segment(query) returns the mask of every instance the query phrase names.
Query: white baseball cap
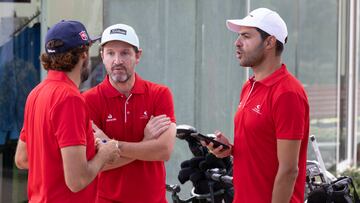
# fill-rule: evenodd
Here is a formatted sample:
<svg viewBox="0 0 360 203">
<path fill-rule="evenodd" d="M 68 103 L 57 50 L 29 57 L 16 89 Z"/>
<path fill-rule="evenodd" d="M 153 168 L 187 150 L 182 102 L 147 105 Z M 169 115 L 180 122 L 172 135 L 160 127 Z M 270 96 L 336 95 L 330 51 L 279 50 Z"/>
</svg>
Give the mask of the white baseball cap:
<svg viewBox="0 0 360 203">
<path fill-rule="evenodd" d="M 226 23 L 228 29 L 234 32 L 239 32 L 241 26 L 255 27 L 260 29 L 273 36 L 278 40 L 284 44 L 286 43 L 286 39 L 288 35 L 287 28 L 286 24 L 285 23 L 278 13 L 269 9 L 265 8 L 259 8 L 250 12 L 249 15 L 242 19 L 235 19 L 227 20 Z"/>
<path fill-rule="evenodd" d="M 110 41 L 121 41 L 126 42 L 138 48 L 139 48 L 139 40 L 137 35 L 135 31 L 131 26 L 124 24 L 114 24 L 116 25 L 112 25 L 106 28 L 102 34 L 100 45 L 101 46 Z"/>
</svg>

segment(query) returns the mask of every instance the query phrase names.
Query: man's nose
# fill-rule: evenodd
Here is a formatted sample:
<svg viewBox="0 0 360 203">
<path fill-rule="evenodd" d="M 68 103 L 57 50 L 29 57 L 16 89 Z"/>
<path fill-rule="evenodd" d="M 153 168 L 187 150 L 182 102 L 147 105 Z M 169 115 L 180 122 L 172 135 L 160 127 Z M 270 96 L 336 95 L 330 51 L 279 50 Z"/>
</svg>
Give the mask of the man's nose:
<svg viewBox="0 0 360 203">
<path fill-rule="evenodd" d="M 118 54 L 115 56 L 115 58 L 114 62 L 117 64 L 121 64 L 123 61 L 122 57 Z"/>
<path fill-rule="evenodd" d="M 238 47 L 242 46 L 242 40 L 240 34 L 236 40 L 235 40 L 234 44 L 237 48 Z"/>
</svg>

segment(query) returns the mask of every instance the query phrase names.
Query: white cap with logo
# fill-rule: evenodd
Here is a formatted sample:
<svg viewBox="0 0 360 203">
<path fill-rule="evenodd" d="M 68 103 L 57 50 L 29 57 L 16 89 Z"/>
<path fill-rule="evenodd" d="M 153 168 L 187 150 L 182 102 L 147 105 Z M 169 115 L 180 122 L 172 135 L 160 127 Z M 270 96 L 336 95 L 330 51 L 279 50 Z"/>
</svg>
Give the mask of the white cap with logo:
<svg viewBox="0 0 360 203">
<path fill-rule="evenodd" d="M 278 40 L 284 44 L 286 43 L 286 39 L 288 35 L 287 28 L 286 24 L 285 23 L 278 13 L 269 9 L 265 8 L 258 8 L 249 13 L 249 15 L 242 19 L 236 19 L 228 20 L 227 19 L 226 24 L 229 30 L 233 31 L 238 33 L 241 26 L 254 27 L 258 28 L 273 36 Z"/>
<path fill-rule="evenodd" d="M 106 43 L 110 41 L 122 41 L 130 44 L 138 48 L 139 48 L 139 40 L 137 35 L 135 31 L 131 26 L 124 24 L 114 24 L 116 25 L 112 25 L 106 28 L 102 34 L 100 46 L 102 46 Z"/>
</svg>

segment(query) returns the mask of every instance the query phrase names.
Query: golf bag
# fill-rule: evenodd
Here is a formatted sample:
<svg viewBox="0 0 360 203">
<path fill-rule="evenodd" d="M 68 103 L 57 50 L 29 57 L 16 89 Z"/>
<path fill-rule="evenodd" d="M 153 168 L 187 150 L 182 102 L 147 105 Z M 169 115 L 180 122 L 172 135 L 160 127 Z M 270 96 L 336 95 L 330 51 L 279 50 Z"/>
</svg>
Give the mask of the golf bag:
<svg viewBox="0 0 360 203">
<path fill-rule="evenodd" d="M 360 201 L 356 190 L 353 183 L 352 179 L 349 177 L 343 176 L 345 177 L 340 177 L 336 179 L 336 180 L 329 183 L 322 183 L 313 188 L 313 190 L 309 193 L 307 203 L 351 203 L 355 202 L 356 203 L 360 203 Z M 353 195 L 351 195 L 351 192 L 350 187 L 354 188 L 353 189 Z"/>
<path fill-rule="evenodd" d="M 336 178 L 330 173 L 325 169 L 324 163 L 319 150 L 315 137 L 311 134 L 310 138 L 316 157 L 318 161 L 308 161 L 307 164 L 306 178 L 307 198 L 307 203 L 360 203 L 360 201 L 355 187 L 351 178 L 345 176 Z M 353 189 L 353 194 L 351 194 L 351 186 Z"/>
<path fill-rule="evenodd" d="M 207 148 L 202 146 L 200 142 L 195 138 L 191 136 L 191 133 L 197 133 L 196 129 L 191 126 L 185 125 L 179 125 L 177 128 L 177 138 L 187 141 L 190 150 L 194 156 L 190 159 L 186 160 L 181 163 L 181 169 L 178 175 L 178 180 L 183 184 L 189 180 L 193 185 L 192 196 L 196 196 L 192 202 L 195 203 L 205 203 L 209 202 L 220 203 L 224 202 L 227 203 L 232 203 L 234 192 L 232 183 L 224 182 L 219 179 L 215 179 L 214 176 L 213 169 L 216 169 L 216 175 L 223 176 L 232 176 L 232 161 L 230 157 L 223 158 L 221 159 L 208 152 Z"/>
</svg>

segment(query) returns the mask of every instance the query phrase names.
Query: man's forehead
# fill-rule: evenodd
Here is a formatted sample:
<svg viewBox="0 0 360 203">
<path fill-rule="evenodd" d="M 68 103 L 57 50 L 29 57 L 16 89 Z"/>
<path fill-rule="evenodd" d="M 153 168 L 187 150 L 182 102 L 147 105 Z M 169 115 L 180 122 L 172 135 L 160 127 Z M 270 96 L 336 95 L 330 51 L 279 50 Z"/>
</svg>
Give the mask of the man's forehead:
<svg viewBox="0 0 360 203">
<path fill-rule="evenodd" d="M 103 47 L 104 50 L 109 49 L 132 49 L 133 46 L 128 43 L 121 41 L 110 41 L 103 45 Z"/>
<path fill-rule="evenodd" d="M 257 32 L 256 27 L 242 26 L 239 28 L 239 34 L 250 33 L 255 33 Z"/>
</svg>

